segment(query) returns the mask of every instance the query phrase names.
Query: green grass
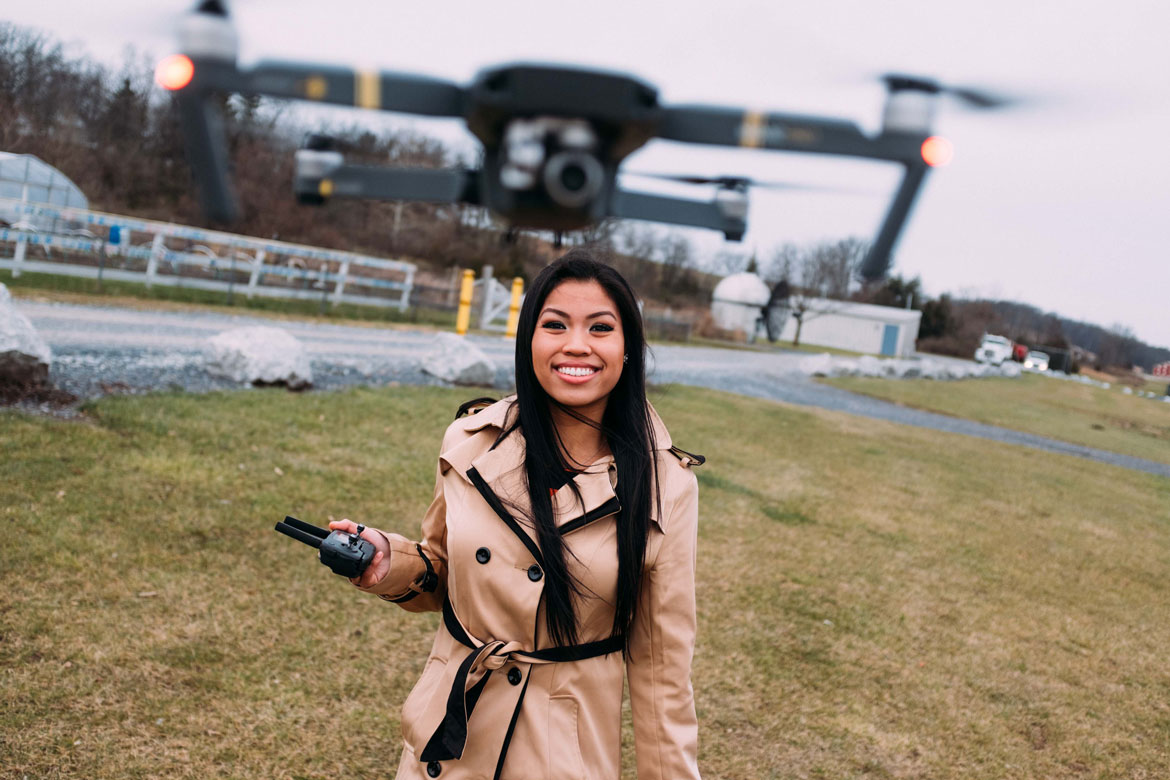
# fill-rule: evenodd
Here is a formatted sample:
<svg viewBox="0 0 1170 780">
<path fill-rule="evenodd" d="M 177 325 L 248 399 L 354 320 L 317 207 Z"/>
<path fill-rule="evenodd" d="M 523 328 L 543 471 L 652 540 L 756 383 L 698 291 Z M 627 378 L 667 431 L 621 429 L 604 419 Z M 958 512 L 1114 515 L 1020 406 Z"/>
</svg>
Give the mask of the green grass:
<svg viewBox="0 0 1170 780">
<path fill-rule="evenodd" d="M 669 387 L 654 398 L 678 445 L 709 457 L 700 469 L 699 636 L 693 676 L 701 724 L 700 764 L 706 778 L 849 778 L 1162 777 L 1170 775 L 1170 578 L 1170 480 L 1023 448 L 689 388 Z M 412 615 L 357 592 L 271 528 L 287 512 L 317 523 L 343 515 L 413 535 L 429 497 L 439 436 L 468 389 L 400 388 L 300 394 L 277 391 L 105 398 L 74 423 L 0 411 L 0 572 L 0 778 L 315 778 L 388 776 L 399 752 L 397 711 L 419 672 L 438 624 L 437 615 Z M 628 777 L 634 774 L 627 722 L 624 763 Z"/>
<path fill-rule="evenodd" d="M 995 378 L 946 382 L 927 380 L 893 380 L 873 378 L 838 378 L 821 380 L 834 386 L 912 407 L 936 412 L 1170 464 L 1170 404 L 1123 394 L 1117 386 L 1107 389 L 1060 380 L 1037 374 L 1025 374 L 1017 379 Z"/>
<path fill-rule="evenodd" d="M 321 300 L 295 300 L 258 297 L 247 299 L 242 284 L 229 299 L 226 293 L 193 288 L 156 285 L 149 288 L 140 283 L 83 278 L 24 272 L 14 279 L 10 270 L 0 270 L 0 283 L 6 284 L 15 296 L 78 303 L 127 306 L 142 306 L 147 303 L 153 311 L 170 306 L 177 308 L 195 308 L 237 312 L 242 309 L 251 314 L 302 319 L 354 320 L 375 323 L 407 323 L 453 329 L 455 322 L 455 313 L 414 307 L 400 313 L 397 308 L 343 303 L 322 305 Z"/>
</svg>

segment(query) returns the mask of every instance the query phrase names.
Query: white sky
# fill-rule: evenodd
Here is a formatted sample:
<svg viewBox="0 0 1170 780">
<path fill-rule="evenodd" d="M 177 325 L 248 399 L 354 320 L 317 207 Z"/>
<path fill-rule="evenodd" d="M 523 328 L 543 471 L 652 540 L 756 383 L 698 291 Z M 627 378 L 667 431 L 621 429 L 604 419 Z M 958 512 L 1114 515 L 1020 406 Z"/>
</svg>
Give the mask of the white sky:
<svg viewBox="0 0 1170 780">
<path fill-rule="evenodd" d="M 1016 300 L 1100 325 L 1125 324 L 1147 343 L 1170 346 L 1170 241 L 1170 48 L 1165 45 L 1170 5 L 1156 0 L 935 2 L 831 0 L 814 3 L 594 0 L 588 3 L 352 0 L 237 0 L 232 7 L 241 33 L 241 59 L 283 58 L 377 66 L 467 81 L 480 67 L 520 59 L 551 60 L 628 71 L 659 87 L 662 102 L 699 102 L 841 117 L 876 130 L 884 94 L 872 76 L 885 71 L 909 72 L 1038 97 L 1029 108 L 978 114 L 949 103 L 942 105 L 936 129 L 956 143 L 956 161 L 930 175 L 895 254 L 894 273 L 922 277 L 927 294 L 986 295 Z M 876 196 L 754 193 L 744 249 L 765 255 L 782 242 L 874 235 L 899 169 L 837 158 L 726 150 L 657 142 L 630 158 L 625 168 L 681 173 L 735 174 L 877 190 Z M 118 63 L 129 45 L 159 57 L 171 48 L 174 21 L 193 4 L 179 0 L 36 0 L 5 9 L 4 20 L 40 28 L 71 45 L 68 51 Z M 688 232 L 703 252 L 741 248 L 705 232 Z M 461 133 L 452 125 L 393 118 L 452 140 Z M 375 115 L 353 112 L 352 121 L 380 123 Z"/>
</svg>

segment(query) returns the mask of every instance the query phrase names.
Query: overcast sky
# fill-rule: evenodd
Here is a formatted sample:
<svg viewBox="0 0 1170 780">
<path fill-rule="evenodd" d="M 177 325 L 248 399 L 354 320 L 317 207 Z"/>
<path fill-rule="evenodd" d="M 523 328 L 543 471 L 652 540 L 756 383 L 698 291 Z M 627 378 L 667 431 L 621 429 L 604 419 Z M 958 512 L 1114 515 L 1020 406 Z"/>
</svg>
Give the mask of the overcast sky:
<svg viewBox="0 0 1170 780">
<path fill-rule="evenodd" d="M 1123 324 L 1149 343 L 1170 347 L 1170 266 L 1166 247 L 1170 192 L 1170 4 L 1151 0 L 926 2 L 845 0 L 812 3 L 597 0 L 588 3 L 346 0 L 237 0 L 232 6 L 241 34 L 241 59 L 294 58 L 414 71 L 465 81 L 483 66 L 524 58 L 595 65 L 631 72 L 658 86 L 662 102 L 700 102 L 840 117 L 876 130 L 884 94 L 873 77 L 891 69 L 1034 96 L 1034 103 L 1009 112 L 977 113 L 949 103 L 941 106 L 936 129 L 956 144 L 955 162 L 931 174 L 896 252 L 894 272 L 922 278 L 927 294 L 985 295 L 1022 301 L 1059 314 L 1107 326 Z M 625 169 L 708 174 L 737 174 L 875 190 L 873 196 L 754 193 L 744 248 L 766 257 L 778 244 L 874 234 L 899 170 L 873 163 L 786 154 L 723 150 L 656 142 L 626 161 Z M 128 46 L 159 57 L 171 48 L 174 21 L 194 3 L 171 0 L 36 0 L 5 9 L 4 19 L 45 30 L 70 45 L 69 51 L 117 64 Z M 457 140 L 462 132 L 450 124 L 411 122 L 419 129 Z M 705 254 L 724 247 L 713 234 L 687 231 Z M 376 121 L 355 111 L 353 122 Z"/>
</svg>

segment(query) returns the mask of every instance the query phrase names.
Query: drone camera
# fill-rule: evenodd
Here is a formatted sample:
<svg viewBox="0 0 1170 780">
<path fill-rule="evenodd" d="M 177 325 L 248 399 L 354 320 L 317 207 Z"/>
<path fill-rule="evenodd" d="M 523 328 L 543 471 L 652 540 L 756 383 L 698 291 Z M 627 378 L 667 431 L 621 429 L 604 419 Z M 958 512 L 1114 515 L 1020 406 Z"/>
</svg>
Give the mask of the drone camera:
<svg viewBox="0 0 1170 780">
<path fill-rule="evenodd" d="M 567 208 L 583 208 L 592 202 L 601 191 L 605 177 L 605 172 L 600 162 L 590 153 L 578 151 L 564 151 L 553 156 L 545 166 L 543 176 L 545 188 L 554 202 Z"/>
<path fill-rule="evenodd" d="M 555 205 L 570 211 L 588 211 L 605 188 L 606 171 L 596 154 L 599 138 L 590 123 L 584 120 L 544 116 L 528 119 L 515 119 L 508 123 L 503 135 L 498 181 L 503 188 L 517 194 L 528 193 L 528 199 L 545 197 Z M 539 192 L 538 185 L 543 185 L 543 193 Z"/>
</svg>

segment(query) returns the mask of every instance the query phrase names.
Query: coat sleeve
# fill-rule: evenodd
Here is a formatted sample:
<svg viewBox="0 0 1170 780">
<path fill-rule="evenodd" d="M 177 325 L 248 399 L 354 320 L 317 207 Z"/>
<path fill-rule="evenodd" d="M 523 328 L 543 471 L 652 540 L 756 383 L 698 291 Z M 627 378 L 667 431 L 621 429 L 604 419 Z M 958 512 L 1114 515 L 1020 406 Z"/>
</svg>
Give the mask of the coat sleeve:
<svg viewBox="0 0 1170 780">
<path fill-rule="evenodd" d="M 691 671 L 696 632 L 695 576 L 697 539 L 697 482 L 692 472 L 687 469 L 685 487 L 679 491 L 661 531 L 654 529 L 651 533 L 662 533 L 658 551 L 644 576 L 628 655 L 627 672 L 632 709 L 639 780 L 683 780 L 700 778 L 697 763 L 697 722 L 691 677 Z M 679 467 L 666 464 L 665 468 Z"/>
<path fill-rule="evenodd" d="M 390 567 L 386 575 L 372 586 L 360 589 L 397 604 L 408 611 L 417 612 L 441 610 L 447 591 L 446 505 L 442 463 L 436 469 L 434 495 L 422 521 L 421 540 L 417 542 L 397 533 L 379 531 L 388 541 L 390 548 Z M 444 452 L 453 433 L 450 428 L 444 439 Z"/>
</svg>

